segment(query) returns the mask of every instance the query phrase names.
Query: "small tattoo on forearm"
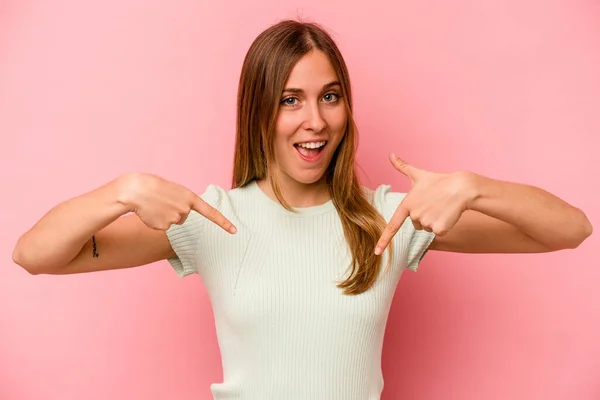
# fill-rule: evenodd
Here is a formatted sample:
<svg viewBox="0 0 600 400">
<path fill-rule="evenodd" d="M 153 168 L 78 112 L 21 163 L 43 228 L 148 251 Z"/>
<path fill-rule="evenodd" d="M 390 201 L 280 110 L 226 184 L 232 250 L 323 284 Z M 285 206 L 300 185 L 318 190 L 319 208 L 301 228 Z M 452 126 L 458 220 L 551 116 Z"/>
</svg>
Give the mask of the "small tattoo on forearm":
<svg viewBox="0 0 600 400">
<path fill-rule="evenodd" d="M 99 254 L 97 252 L 96 242 L 95 239 L 95 235 L 92 236 L 93 248 L 93 258 L 98 258 Z"/>
</svg>

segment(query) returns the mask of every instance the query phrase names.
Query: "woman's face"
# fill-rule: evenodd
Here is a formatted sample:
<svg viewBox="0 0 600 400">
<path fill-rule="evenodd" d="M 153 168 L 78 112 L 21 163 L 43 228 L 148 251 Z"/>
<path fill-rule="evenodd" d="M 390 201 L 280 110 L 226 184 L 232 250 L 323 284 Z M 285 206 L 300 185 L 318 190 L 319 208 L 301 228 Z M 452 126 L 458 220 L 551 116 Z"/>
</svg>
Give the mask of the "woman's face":
<svg viewBox="0 0 600 400">
<path fill-rule="evenodd" d="M 314 50 L 299 60 L 292 70 L 281 96 L 275 129 L 274 143 L 276 162 L 283 179 L 290 178 L 298 183 L 309 184 L 317 182 L 323 177 L 340 142 L 346 130 L 347 114 L 338 78 L 326 55 L 322 51 Z"/>
</svg>

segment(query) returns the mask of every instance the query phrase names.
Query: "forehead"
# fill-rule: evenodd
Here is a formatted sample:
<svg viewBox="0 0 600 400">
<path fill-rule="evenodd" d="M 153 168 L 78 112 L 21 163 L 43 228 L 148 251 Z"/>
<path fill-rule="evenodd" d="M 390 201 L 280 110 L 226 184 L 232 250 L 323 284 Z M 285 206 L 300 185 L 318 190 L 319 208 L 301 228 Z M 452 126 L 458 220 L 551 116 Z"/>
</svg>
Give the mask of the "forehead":
<svg viewBox="0 0 600 400">
<path fill-rule="evenodd" d="M 322 52 L 318 50 L 314 50 L 300 59 L 293 68 L 286 83 L 286 88 L 301 88 L 305 90 L 309 90 L 313 88 L 321 89 L 326 84 L 339 79 L 328 57 Z"/>
</svg>

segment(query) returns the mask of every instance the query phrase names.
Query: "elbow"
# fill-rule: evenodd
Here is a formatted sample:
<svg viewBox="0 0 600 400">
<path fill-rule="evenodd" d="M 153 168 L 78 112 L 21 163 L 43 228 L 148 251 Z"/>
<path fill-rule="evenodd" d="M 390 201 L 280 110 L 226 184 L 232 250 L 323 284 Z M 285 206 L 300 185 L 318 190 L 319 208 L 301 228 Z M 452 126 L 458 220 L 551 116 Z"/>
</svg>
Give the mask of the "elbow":
<svg viewBox="0 0 600 400">
<path fill-rule="evenodd" d="M 582 230 L 580 243 L 581 243 L 586 239 L 592 235 L 593 231 L 593 227 L 591 223 L 583 211 L 581 211 L 582 217 L 582 221 L 581 226 L 582 226 L 581 230 Z"/>
<path fill-rule="evenodd" d="M 39 264 L 33 262 L 28 258 L 27 254 L 18 243 L 14 249 L 12 254 L 12 258 L 13 262 L 21 267 L 31 275 L 36 275 L 41 274 L 45 272 Z"/>
<path fill-rule="evenodd" d="M 12 256 L 13 262 L 21 267 L 31 275 L 36 275 L 40 272 L 36 269 L 31 267 L 31 264 L 26 261 L 23 255 L 19 250 L 17 246 L 13 252 Z"/>
<path fill-rule="evenodd" d="M 593 231 L 593 227 L 591 223 L 587 217 L 584 219 L 586 220 L 585 229 L 585 238 L 589 237 L 592 235 Z"/>
<path fill-rule="evenodd" d="M 555 240 L 552 242 L 547 244 L 548 251 L 556 251 L 577 249 L 587 238 L 591 236 L 593 232 L 593 228 L 590 222 L 586 216 L 581 210 L 577 209 L 577 215 L 571 219 L 573 222 L 567 225 L 563 225 L 562 229 L 554 236 Z"/>
<path fill-rule="evenodd" d="M 579 209 L 581 215 L 579 222 L 576 226 L 576 228 L 570 239 L 567 248 L 571 249 L 575 249 L 581 245 L 586 239 L 592 235 L 593 231 L 593 227 L 591 223 L 584 213 Z"/>
</svg>

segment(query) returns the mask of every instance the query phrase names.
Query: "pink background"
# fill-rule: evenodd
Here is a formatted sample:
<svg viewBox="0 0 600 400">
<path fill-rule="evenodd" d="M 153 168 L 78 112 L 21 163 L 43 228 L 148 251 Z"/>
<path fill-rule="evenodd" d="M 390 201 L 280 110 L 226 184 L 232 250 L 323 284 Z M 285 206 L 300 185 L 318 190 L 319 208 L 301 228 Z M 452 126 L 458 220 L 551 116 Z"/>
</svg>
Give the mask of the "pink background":
<svg viewBox="0 0 600 400">
<path fill-rule="evenodd" d="M 586 211 L 596 229 L 600 229 L 599 185 L 600 113 L 600 5 L 592 1 L 557 0 L 379 2 L 311 1 L 280 3 L 274 1 L 168 2 L 147 1 L 5 1 L 0 4 L 0 172 L 2 196 L 0 250 L 0 400 L 211 399 L 209 384 L 221 380 L 221 368 L 210 303 L 198 276 L 180 280 L 165 261 L 135 269 L 74 276 L 31 276 L 11 262 L 11 253 L 17 238 L 55 204 L 97 187 L 129 170 L 156 173 L 201 193 L 209 182 L 228 187 L 231 172 L 237 83 L 244 54 L 257 33 L 283 17 L 302 17 L 323 23 L 334 33 L 349 66 L 355 91 L 356 113 L 362 138 L 359 159 L 369 186 L 390 182 L 396 190 L 408 191 L 408 181 L 390 167 L 386 155 L 392 150 L 421 168 L 443 171 L 468 169 L 496 178 L 530 183 L 545 188 Z M 384 348 L 384 400 L 403 399 L 419 400 L 600 399 L 600 352 L 599 237 L 597 233 L 576 250 L 536 255 L 464 255 L 430 252 L 418 273 L 404 273 L 392 308 Z"/>
</svg>

